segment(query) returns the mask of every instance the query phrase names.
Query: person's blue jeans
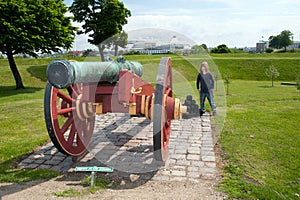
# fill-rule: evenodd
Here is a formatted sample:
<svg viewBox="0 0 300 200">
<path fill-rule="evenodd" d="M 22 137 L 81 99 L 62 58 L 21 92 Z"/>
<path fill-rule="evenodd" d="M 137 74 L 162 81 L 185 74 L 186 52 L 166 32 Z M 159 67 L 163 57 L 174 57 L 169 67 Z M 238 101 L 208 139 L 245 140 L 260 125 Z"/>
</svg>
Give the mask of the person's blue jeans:
<svg viewBox="0 0 300 200">
<path fill-rule="evenodd" d="M 200 104 L 201 108 L 200 108 L 203 112 L 205 109 L 205 99 L 207 98 L 211 107 L 214 113 L 215 111 L 216 113 L 216 106 L 214 102 L 214 96 L 212 92 L 204 92 L 200 91 Z"/>
</svg>

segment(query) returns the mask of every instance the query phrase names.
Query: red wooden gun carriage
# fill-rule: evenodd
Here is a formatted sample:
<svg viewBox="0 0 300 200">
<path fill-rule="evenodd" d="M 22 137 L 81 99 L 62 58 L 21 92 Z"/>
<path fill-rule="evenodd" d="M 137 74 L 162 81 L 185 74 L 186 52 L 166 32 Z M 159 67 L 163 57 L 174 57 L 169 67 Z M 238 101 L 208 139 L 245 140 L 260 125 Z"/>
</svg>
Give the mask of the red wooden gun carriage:
<svg viewBox="0 0 300 200">
<path fill-rule="evenodd" d="M 45 92 L 44 107 L 44 111 L 46 124 L 49 135 L 53 143 L 58 150 L 66 155 L 79 156 L 86 152 L 92 137 L 94 128 L 96 114 L 103 114 L 111 112 L 122 113 L 128 113 L 132 115 L 144 116 L 153 121 L 153 134 L 154 158 L 159 161 L 165 161 L 167 157 L 168 148 L 170 133 L 171 120 L 181 118 L 183 107 L 179 99 L 173 98 L 172 89 L 172 63 L 170 58 L 162 58 L 158 68 L 156 84 L 155 88 L 150 84 L 142 80 L 143 68 L 140 63 L 126 61 L 120 57 L 117 62 L 72 62 L 64 60 L 56 61 L 51 62 L 47 69 L 47 75 L 48 81 Z"/>
</svg>

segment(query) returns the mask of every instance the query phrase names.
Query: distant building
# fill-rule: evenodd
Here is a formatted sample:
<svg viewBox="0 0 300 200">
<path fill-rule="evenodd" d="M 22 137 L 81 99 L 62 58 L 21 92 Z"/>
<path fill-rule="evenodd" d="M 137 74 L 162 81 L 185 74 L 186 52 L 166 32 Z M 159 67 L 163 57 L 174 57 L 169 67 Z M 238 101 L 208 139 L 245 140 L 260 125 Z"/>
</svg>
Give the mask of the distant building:
<svg viewBox="0 0 300 200">
<path fill-rule="evenodd" d="M 264 41 L 262 40 L 257 43 L 256 44 L 256 53 L 261 53 L 265 52 L 265 51 L 269 46 L 269 41 Z"/>
<path fill-rule="evenodd" d="M 162 41 L 156 40 L 147 39 L 131 40 L 129 41 L 125 51 L 133 51 L 131 50 L 137 51 L 144 54 L 166 54 L 172 52 L 176 50 L 187 50 L 191 49 L 191 45 L 186 42 L 179 41 L 176 36 L 173 36 L 170 41 L 160 42 Z"/>
<path fill-rule="evenodd" d="M 244 52 L 251 53 L 256 53 L 256 47 L 244 47 L 243 50 Z"/>
<path fill-rule="evenodd" d="M 293 41 L 293 44 L 288 46 L 287 49 L 295 49 L 300 48 L 300 41 Z"/>
</svg>

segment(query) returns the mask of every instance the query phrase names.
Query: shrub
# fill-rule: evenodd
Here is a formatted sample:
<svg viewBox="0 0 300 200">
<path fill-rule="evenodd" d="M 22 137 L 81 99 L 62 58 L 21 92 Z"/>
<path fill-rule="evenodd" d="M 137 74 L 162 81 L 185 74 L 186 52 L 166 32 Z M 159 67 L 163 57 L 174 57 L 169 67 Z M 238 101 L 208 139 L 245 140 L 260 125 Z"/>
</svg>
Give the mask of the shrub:
<svg viewBox="0 0 300 200">
<path fill-rule="evenodd" d="M 274 50 L 272 48 L 268 48 L 264 51 L 267 53 L 272 53 Z"/>
</svg>

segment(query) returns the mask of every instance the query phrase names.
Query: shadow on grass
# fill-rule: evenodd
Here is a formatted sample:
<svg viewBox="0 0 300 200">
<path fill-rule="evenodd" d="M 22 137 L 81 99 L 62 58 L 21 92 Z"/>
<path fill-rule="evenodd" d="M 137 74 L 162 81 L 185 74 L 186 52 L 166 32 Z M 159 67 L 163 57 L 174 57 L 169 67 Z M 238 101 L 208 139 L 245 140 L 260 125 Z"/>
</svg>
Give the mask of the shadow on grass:
<svg viewBox="0 0 300 200">
<path fill-rule="evenodd" d="M 274 88 L 278 86 L 273 85 L 275 86 L 267 85 L 262 85 L 257 87 L 264 88 Z"/>
<path fill-rule="evenodd" d="M 42 82 L 46 82 L 47 81 L 46 72 L 47 65 L 41 65 L 39 66 L 31 66 L 27 68 L 28 73 L 32 76 L 42 81 Z"/>
<path fill-rule="evenodd" d="M 32 87 L 27 87 L 24 89 L 18 90 L 17 91 L 15 86 L 4 86 L 0 85 L 0 98 L 2 97 L 15 96 L 13 95 L 23 94 L 27 94 L 34 93 L 43 89 L 44 88 Z"/>
</svg>

